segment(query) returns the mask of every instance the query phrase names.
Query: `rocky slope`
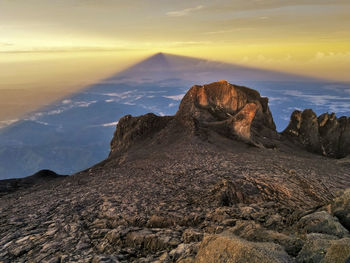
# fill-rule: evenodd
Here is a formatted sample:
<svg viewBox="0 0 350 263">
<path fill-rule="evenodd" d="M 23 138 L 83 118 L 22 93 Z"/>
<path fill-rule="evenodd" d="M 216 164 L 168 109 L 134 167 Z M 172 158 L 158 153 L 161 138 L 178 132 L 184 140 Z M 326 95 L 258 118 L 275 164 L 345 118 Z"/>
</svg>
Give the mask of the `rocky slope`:
<svg viewBox="0 0 350 263">
<path fill-rule="evenodd" d="M 0 200 L 0 261 L 6 262 L 274 262 L 346 262 L 350 256 L 350 192 L 344 190 L 350 186 L 349 158 L 338 160 L 310 153 L 299 148 L 303 143 L 294 144 L 294 139 L 276 132 L 267 99 L 260 96 L 258 92 L 222 81 L 202 86 L 194 86 L 185 96 L 176 115 L 161 117 L 151 114 L 138 117 L 126 116 L 119 121 L 111 146 L 111 153 L 106 160 L 87 170 L 65 178 L 59 178 L 47 184 L 38 184 L 2 196 Z"/>
</svg>

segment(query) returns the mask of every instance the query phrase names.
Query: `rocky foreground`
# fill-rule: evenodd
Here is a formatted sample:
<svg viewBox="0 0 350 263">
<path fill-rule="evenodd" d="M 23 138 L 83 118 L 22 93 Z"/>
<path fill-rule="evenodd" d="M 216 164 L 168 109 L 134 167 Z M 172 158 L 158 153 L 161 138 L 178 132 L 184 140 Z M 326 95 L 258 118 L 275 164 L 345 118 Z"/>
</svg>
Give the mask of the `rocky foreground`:
<svg viewBox="0 0 350 263">
<path fill-rule="evenodd" d="M 281 134 L 277 133 L 268 105 L 268 100 L 255 91 L 222 81 L 203 86 L 194 86 L 185 96 L 176 115 L 161 117 L 150 114 L 138 117 L 125 116 L 119 122 L 112 142 L 110 155 L 106 160 L 87 170 L 68 177 L 55 176 L 49 180 L 42 180 L 46 171 L 39 173 L 41 179 L 36 183 L 24 181 L 17 184 L 13 181 L 0 184 L 2 195 L 0 199 L 0 262 L 225 262 L 350 262 L 350 188 L 350 161 L 349 156 L 342 159 L 333 159 L 325 156 L 342 157 L 349 155 L 349 118 L 344 117 L 337 119 L 331 115 L 319 117 L 305 113 L 294 113 L 290 126 Z"/>
</svg>

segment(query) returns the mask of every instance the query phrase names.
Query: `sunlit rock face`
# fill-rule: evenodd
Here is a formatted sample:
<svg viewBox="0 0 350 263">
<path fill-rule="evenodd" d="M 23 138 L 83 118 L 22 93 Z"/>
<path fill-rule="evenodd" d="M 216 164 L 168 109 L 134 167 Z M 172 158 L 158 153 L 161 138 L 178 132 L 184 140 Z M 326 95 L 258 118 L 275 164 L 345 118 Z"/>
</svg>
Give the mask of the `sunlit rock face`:
<svg viewBox="0 0 350 263">
<path fill-rule="evenodd" d="M 272 115 L 268 106 L 268 99 L 260 96 L 259 92 L 242 86 L 233 85 L 225 81 L 219 81 L 207 85 L 199 86 L 193 86 L 184 97 L 177 113 L 177 118 L 188 126 L 205 127 L 213 129 L 227 136 L 232 136 L 245 141 L 258 145 L 265 145 L 264 138 L 276 139 L 278 137 Z"/>
<path fill-rule="evenodd" d="M 287 128 L 281 133 L 291 140 L 300 144 L 308 150 L 312 152 L 319 153 L 329 157 L 341 158 L 350 154 L 350 118 L 344 117 L 337 118 L 334 113 L 330 114 L 326 112 L 318 117 L 311 109 L 307 109 L 302 112 L 300 111 L 295 111 L 292 113 L 290 122 Z"/>
</svg>

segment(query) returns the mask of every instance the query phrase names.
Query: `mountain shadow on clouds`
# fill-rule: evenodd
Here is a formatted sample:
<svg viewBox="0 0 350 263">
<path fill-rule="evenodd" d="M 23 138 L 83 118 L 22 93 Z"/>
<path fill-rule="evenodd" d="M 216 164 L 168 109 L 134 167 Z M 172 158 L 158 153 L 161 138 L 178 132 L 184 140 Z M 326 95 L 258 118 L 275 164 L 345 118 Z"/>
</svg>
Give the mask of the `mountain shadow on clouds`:
<svg viewBox="0 0 350 263">
<path fill-rule="evenodd" d="M 264 96 L 269 97 L 269 103 L 278 131 L 283 130 L 288 124 L 290 114 L 296 109 L 313 108 L 317 114 L 325 112 L 333 112 L 344 115 L 350 115 L 350 85 L 345 83 L 334 83 L 296 75 L 194 58 L 158 53 L 123 71 L 92 85 L 81 91 L 26 116 L 19 121 L 0 130 L 0 179 L 22 177 L 32 174 L 41 169 L 48 169 L 53 170 L 60 174 L 70 174 L 86 168 L 106 158 L 109 152 L 109 144 L 112 138 L 116 123 L 123 116 L 129 114 L 136 116 L 151 112 L 160 115 L 172 115 L 176 113 L 181 99 L 190 87 L 196 84 L 202 84 L 224 79 L 239 85 L 244 85 L 257 90 Z"/>
</svg>

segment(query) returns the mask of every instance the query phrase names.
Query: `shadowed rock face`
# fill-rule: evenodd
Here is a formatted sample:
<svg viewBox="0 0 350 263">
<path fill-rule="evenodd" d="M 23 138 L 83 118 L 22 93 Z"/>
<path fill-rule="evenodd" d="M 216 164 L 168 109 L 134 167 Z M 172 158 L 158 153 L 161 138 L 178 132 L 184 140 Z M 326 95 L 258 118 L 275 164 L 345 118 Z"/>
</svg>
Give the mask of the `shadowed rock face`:
<svg viewBox="0 0 350 263">
<path fill-rule="evenodd" d="M 151 113 L 137 117 L 132 117 L 131 115 L 127 115 L 121 118 L 118 123 L 114 136 L 111 142 L 111 149 L 110 156 L 113 156 L 117 151 L 120 152 L 126 151 L 129 148 L 136 143 L 146 139 L 150 137 L 164 128 L 173 117 L 165 116 L 167 117 L 159 117 L 152 113 Z"/>
<path fill-rule="evenodd" d="M 350 153 L 350 119 L 346 117 L 337 118 L 334 113 L 330 114 L 326 113 L 319 116 L 319 118 L 311 109 L 307 109 L 302 112 L 300 111 L 293 111 L 290 122 L 287 128 L 281 133 L 293 141 L 299 143 L 309 151 L 325 155 L 329 157 L 340 158 L 344 157 Z"/>
</svg>

